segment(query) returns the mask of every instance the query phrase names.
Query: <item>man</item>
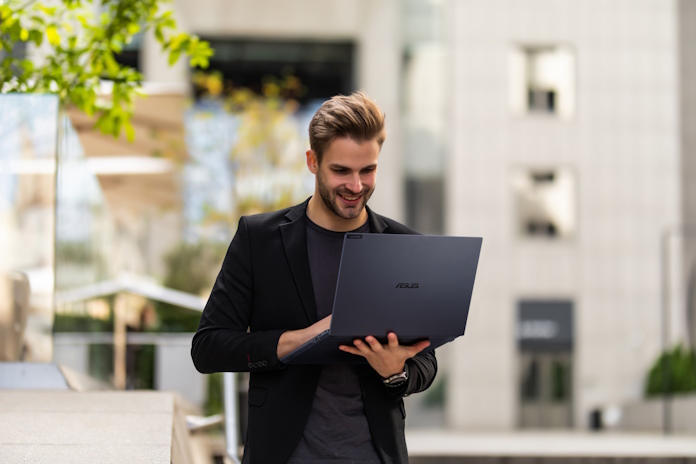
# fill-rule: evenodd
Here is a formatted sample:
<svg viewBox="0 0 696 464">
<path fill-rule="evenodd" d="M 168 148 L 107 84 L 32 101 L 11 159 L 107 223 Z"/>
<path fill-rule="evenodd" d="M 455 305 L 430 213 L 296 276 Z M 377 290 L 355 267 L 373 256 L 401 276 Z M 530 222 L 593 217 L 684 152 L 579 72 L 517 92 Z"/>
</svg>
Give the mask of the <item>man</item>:
<svg viewBox="0 0 696 464">
<path fill-rule="evenodd" d="M 408 461 L 404 432 L 405 412 L 402 397 L 429 388 L 438 370 L 434 353 L 420 353 L 430 342 L 424 341 L 411 346 L 399 345 L 397 335 L 391 332 L 384 346 L 371 336 L 339 349 L 365 358 L 369 364 L 343 365 L 284 365 L 278 360 L 329 327 L 344 233 L 352 231 L 379 233 L 415 233 L 411 229 L 371 211 L 366 205 L 375 188 L 378 159 L 385 138 L 384 115 L 374 101 L 358 91 L 350 96 L 337 96 L 324 103 L 310 122 L 310 148 L 306 154 L 307 166 L 316 178 L 314 195 L 300 205 L 280 211 L 241 218 L 193 340 L 192 357 L 199 372 L 250 371 L 248 428 L 243 462 L 255 464 L 384 463 L 404 463 Z"/>
</svg>

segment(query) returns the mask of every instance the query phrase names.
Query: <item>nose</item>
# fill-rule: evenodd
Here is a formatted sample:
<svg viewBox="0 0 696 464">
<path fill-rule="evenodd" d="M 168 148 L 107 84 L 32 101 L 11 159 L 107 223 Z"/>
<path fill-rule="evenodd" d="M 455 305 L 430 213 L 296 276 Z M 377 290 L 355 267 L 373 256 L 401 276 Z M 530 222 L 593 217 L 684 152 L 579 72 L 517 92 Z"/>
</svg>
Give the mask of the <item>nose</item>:
<svg viewBox="0 0 696 464">
<path fill-rule="evenodd" d="M 347 184 L 346 188 L 353 193 L 360 193 L 362 190 L 362 184 L 359 173 L 355 173 Z"/>
</svg>

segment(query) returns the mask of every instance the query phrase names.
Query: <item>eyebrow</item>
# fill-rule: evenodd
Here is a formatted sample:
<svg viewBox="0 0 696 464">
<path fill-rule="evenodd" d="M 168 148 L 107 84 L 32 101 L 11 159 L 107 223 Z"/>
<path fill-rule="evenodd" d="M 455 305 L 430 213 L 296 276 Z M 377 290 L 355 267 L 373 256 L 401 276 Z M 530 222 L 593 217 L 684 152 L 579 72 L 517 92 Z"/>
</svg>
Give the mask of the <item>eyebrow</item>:
<svg viewBox="0 0 696 464">
<path fill-rule="evenodd" d="M 334 169 L 339 169 L 352 170 L 351 168 L 338 164 L 333 163 L 329 165 L 329 168 Z M 377 168 L 377 164 L 375 163 L 376 164 L 372 164 L 359 168 L 359 170 Z"/>
</svg>

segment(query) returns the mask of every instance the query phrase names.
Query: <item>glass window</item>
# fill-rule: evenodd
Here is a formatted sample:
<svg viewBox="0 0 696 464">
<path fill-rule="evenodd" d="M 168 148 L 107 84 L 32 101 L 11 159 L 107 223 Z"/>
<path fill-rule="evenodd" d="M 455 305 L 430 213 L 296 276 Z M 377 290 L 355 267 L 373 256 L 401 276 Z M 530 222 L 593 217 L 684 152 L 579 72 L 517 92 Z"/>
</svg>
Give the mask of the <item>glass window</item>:
<svg viewBox="0 0 696 464">
<path fill-rule="evenodd" d="M 510 53 L 510 105 L 513 113 L 521 115 L 530 114 L 545 114 L 567 119 L 573 116 L 575 109 L 575 59 L 573 50 L 569 47 L 560 45 L 540 46 L 532 46 L 514 45 Z"/>
<path fill-rule="evenodd" d="M 53 289 L 54 247 L 54 224 L 56 149 L 58 118 L 58 100 L 55 96 L 6 94 L 0 96 L 0 361 L 32 361 L 47 362 L 52 359 L 52 341 L 51 337 Z"/>
<path fill-rule="evenodd" d="M 524 369 L 521 386 L 522 390 L 521 395 L 523 400 L 531 401 L 539 398 L 539 364 L 537 359 L 531 359 Z"/>
<path fill-rule="evenodd" d="M 572 170 L 564 168 L 548 169 L 530 169 L 522 168 L 515 171 L 513 183 L 515 192 L 517 233 L 523 237 L 569 238 L 574 235 L 576 227 L 576 208 L 575 203 L 576 181 L 575 174 Z"/>
</svg>

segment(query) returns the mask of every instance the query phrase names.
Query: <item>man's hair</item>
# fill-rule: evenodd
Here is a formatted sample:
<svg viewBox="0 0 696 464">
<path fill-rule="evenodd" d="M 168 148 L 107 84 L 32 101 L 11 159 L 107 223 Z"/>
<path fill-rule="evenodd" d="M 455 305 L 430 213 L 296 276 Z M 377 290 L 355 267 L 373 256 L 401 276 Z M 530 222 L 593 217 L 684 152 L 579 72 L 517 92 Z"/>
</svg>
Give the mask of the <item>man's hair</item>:
<svg viewBox="0 0 696 464">
<path fill-rule="evenodd" d="M 320 164 L 324 152 L 335 138 L 346 137 L 359 142 L 374 140 L 378 142 L 380 149 L 386 137 L 386 133 L 384 125 L 385 115 L 376 102 L 359 90 L 347 96 L 339 95 L 333 97 L 322 105 L 313 117 L 309 126 L 310 147 L 316 154 L 317 160 Z"/>
</svg>

